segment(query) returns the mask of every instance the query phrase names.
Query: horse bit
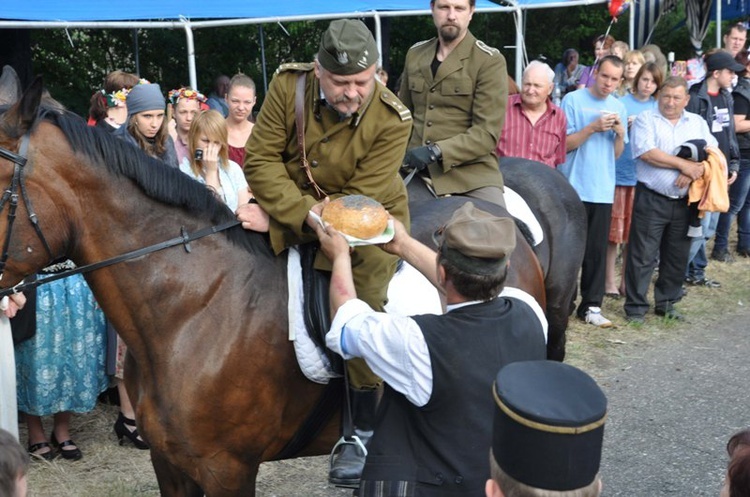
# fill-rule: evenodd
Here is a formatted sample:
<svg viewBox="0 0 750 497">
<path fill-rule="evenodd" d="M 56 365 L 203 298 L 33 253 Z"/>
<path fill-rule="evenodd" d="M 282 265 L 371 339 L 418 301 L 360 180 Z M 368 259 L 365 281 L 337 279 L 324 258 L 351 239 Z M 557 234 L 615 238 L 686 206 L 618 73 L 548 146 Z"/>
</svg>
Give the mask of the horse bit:
<svg viewBox="0 0 750 497">
<path fill-rule="evenodd" d="M 2 279 L 7 261 L 12 229 L 15 220 L 19 194 L 15 191 L 20 188 L 21 196 L 28 212 L 29 219 L 44 247 L 49 257 L 49 262 L 53 261 L 54 257 L 38 223 L 38 219 L 27 192 L 23 172 L 27 162 L 27 155 L 30 138 L 27 132 L 22 138 L 18 154 L 0 147 L 0 157 L 8 160 L 14 163 L 14 171 L 10 184 L 6 189 L 0 199 L 0 212 L 5 209 L 5 204 L 9 201 L 8 225 L 2 252 L 0 256 L 0 282 Z M 236 219 L 219 225 L 211 226 L 189 234 L 183 225 L 180 230 L 180 235 L 165 241 L 135 250 L 101 261 L 78 267 L 29 282 L 21 282 L 15 286 L 8 288 L 0 289 L 0 298 L 53 281 L 76 274 L 88 272 L 178 245 L 183 245 L 186 252 L 191 253 L 190 242 L 228 229 L 241 223 Z"/>
</svg>

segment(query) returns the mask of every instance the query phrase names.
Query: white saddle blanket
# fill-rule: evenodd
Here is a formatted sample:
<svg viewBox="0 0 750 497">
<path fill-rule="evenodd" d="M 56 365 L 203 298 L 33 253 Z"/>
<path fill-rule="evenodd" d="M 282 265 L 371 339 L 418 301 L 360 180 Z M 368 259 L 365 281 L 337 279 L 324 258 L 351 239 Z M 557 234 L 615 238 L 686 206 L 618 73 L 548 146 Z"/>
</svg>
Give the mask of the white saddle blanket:
<svg viewBox="0 0 750 497">
<path fill-rule="evenodd" d="M 329 359 L 311 338 L 304 323 L 303 294 L 300 255 L 296 248 L 290 248 L 288 256 L 288 276 L 289 299 L 288 308 L 289 340 L 293 341 L 295 351 L 300 368 L 305 376 L 311 381 L 322 384 L 327 384 L 331 378 L 339 376 L 332 369 Z M 438 291 L 420 272 L 405 262 L 389 283 L 386 312 L 397 315 L 410 316 L 422 314 L 442 314 L 443 310 Z M 507 286 L 500 295 L 520 299 L 527 303 L 535 312 L 542 324 L 546 343 L 548 326 L 543 310 L 532 296 L 522 290 Z"/>
<path fill-rule="evenodd" d="M 544 238 L 542 227 L 534 214 L 529 207 L 525 200 L 517 193 L 506 185 L 504 188 L 504 197 L 507 211 L 514 217 L 524 222 L 530 230 L 533 240 L 533 245 L 536 246 L 540 244 Z"/>
</svg>

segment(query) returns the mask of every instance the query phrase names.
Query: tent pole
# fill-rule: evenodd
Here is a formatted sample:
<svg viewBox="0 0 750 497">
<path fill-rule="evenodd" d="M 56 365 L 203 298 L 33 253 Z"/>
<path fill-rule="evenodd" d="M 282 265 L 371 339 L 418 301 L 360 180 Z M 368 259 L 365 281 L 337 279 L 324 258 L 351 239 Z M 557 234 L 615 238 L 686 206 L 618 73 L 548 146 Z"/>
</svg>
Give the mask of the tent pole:
<svg viewBox="0 0 750 497">
<path fill-rule="evenodd" d="M 516 41 L 515 39 L 516 50 L 515 71 L 514 80 L 518 83 L 523 72 L 524 56 L 524 38 L 522 33 L 524 24 L 523 12 L 519 6 L 514 11 L 514 16 L 516 16 Z"/>
<path fill-rule="evenodd" d="M 384 67 L 383 60 L 382 32 L 380 15 L 376 11 L 374 15 L 375 33 L 375 37 L 377 42 L 378 50 L 378 63 L 377 67 Z"/>
<path fill-rule="evenodd" d="M 135 73 L 141 78 L 140 65 L 139 55 L 138 36 L 138 28 L 132 28 L 132 36 L 134 48 L 135 66 Z"/>
<path fill-rule="evenodd" d="M 261 51 L 261 56 L 262 70 L 264 89 L 264 94 L 268 94 L 268 84 L 267 77 L 266 58 L 265 51 L 264 34 L 263 25 L 259 23 L 259 36 Z"/>
<path fill-rule="evenodd" d="M 183 18 L 182 20 L 186 35 L 186 39 L 188 55 L 188 63 L 190 87 L 195 90 L 198 91 L 196 68 L 195 59 L 195 53 L 193 32 L 192 31 L 189 20 Z"/>
<path fill-rule="evenodd" d="M 722 1 L 717 1 L 716 4 L 716 48 L 722 47 L 722 39 L 721 41 L 722 33 Z"/>
<path fill-rule="evenodd" d="M 628 23 L 629 27 L 628 31 L 629 33 L 629 42 L 630 50 L 636 50 L 635 43 L 635 6 L 631 4 L 629 11 Z"/>
</svg>

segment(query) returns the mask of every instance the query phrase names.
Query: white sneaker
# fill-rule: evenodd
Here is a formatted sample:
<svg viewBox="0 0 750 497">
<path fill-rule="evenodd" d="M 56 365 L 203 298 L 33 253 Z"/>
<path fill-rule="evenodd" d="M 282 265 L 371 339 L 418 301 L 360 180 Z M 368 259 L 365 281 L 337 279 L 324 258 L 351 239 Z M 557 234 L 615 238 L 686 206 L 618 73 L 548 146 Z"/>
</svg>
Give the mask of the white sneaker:
<svg viewBox="0 0 750 497">
<path fill-rule="evenodd" d="M 589 307 L 585 315 L 585 322 L 601 328 L 608 328 L 613 326 L 612 322 L 606 318 L 601 314 L 601 308 L 597 307 Z"/>
</svg>

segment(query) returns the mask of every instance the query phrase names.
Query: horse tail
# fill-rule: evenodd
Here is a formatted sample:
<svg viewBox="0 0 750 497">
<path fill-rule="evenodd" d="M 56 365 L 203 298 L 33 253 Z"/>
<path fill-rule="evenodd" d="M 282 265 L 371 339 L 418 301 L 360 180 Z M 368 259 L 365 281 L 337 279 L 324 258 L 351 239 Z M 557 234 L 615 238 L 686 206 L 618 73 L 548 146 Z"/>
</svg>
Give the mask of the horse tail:
<svg viewBox="0 0 750 497">
<path fill-rule="evenodd" d="M 534 237 L 530 229 L 527 224 L 523 221 L 517 218 L 513 217 L 514 220 L 517 227 L 522 234 L 525 240 L 529 245 L 529 246 L 534 247 L 535 243 Z"/>
</svg>

